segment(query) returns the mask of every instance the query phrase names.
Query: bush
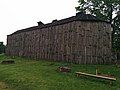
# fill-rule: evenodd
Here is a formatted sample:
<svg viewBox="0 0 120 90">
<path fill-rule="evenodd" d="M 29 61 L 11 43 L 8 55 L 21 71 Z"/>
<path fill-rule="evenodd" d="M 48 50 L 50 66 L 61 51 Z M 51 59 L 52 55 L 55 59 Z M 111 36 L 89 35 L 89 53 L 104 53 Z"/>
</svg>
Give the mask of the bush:
<svg viewBox="0 0 120 90">
<path fill-rule="evenodd" d="M 4 46 L 3 42 L 0 42 L 0 54 L 5 53 L 5 44 Z"/>
</svg>

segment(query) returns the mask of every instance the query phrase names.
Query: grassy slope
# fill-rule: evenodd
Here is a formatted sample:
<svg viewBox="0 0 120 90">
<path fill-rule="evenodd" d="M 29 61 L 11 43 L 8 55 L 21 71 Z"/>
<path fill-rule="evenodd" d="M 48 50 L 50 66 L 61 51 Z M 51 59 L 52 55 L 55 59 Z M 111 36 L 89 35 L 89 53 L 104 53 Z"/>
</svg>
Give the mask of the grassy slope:
<svg viewBox="0 0 120 90">
<path fill-rule="evenodd" d="M 39 61 L 31 60 L 20 58 L 15 58 L 16 64 L 8 65 L 1 65 L 0 63 L 0 81 L 4 82 L 8 85 L 11 90 L 120 90 L 120 68 L 114 67 L 116 66 L 102 65 L 82 65 L 78 65 L 67 63 L 54 62 L 44 61 L 43 60 Z M 75 74 L 76 71 L 81 71 L 85 72 L 94 73 L 95 75 L 95 69 L 96 67 L 100 67 L 100 71 L 107 74 L 108 72 L 114 74 L 115 77 L 117 77 L 117 81 L 112 83 L 114 84 L 110 86 L 109 81 L 98 79 L 87 77 L 76 77 Z M 64 65 L 70 65 L 70 66 L 72 69 L 71 73 L 61 73 L 56 71 L 56 70 L 59 66 L 63 66 Z M 3 60 L 7 59 L 9 57 L 3 56 L 5 55 L 0 55 L 0 62 Z"/>
</svg>

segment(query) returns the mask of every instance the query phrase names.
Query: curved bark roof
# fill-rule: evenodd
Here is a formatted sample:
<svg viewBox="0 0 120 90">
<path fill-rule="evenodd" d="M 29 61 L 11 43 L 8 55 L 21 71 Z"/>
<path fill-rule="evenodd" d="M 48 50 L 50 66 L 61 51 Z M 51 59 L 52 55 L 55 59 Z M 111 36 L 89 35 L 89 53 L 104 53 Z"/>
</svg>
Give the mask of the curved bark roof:
<svg viewBox="0 0 120 90">
<path fill-rule="evenodd" d="M 74 16 L 64 19 L 60 20 L 56 20 L 51 23 L 45 24 L 44 24 L 40 21 L 39 23 L 38 21 L 38 26 L 36 26 L 24 29 L 20 30 L 17 31 L 11 34 L 11 35 L 16 34 L 23 32 L 31 31 L 34 30 L 42 28 L 47 28 L 48 27 L 55 26 L 67 23 L 75 21 L 85 21 L 98 22 L 103 22 L 110 23 L 106 21 L 104 21 L 102 20 L 97 18 L 97 17 L 92 15 L 79 12 L 80 13 L 76 13 L 76 16 Z M 42 23 L 42 24 L 41 25 L 41 23 Z"/>
</svg>

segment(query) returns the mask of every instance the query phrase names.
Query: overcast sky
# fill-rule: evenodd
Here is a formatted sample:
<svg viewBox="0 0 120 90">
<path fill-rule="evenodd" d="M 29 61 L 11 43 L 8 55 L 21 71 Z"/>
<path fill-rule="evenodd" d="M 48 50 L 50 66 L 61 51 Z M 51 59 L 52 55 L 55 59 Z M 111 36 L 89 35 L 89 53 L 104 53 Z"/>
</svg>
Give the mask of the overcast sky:
<svg viewBox="0 0 120 90">
<path fill-rule="evenodd" d="M 58 20 L 66 18 L 72 16 L 74 16 L 76 12 L 75 8 L 78 4 L 77 1 L 79 0 L 0 0 L 0 41 L 3 41 L 5 45 L 6 43 L 7 35 L 8 35 L 18 30 L 33 26 L 37 26 L 37 22 L 40 21 L 42 21 L 44 23 L 48 23 L 55 19 L 59 19 Z"/>
</svg>

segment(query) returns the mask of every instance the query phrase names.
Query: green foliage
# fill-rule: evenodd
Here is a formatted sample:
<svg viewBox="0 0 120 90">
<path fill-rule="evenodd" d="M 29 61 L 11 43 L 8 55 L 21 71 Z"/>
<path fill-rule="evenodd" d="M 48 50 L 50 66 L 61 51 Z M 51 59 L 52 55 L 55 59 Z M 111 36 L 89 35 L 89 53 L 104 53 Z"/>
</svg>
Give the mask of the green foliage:
<svg viewBox="0 0 120 90">
<path fill-rule="evenodd" d="M 16 64 L 6 65 L 0 65 L 0 81 L 5 83 L 8 87 L 8 90 L 119 90 L 120 88 L 120 68 L 110 65 L 80 65 L 68 63 L 58 62 L 51 62 L 43 60 L 41 60 L 39 61 L 16 57 L 15 59 L 14 57 L 15 63 Z M 95 71 L 96 67 L 99 67 L 99 72 L 101 73 L 108 74 L 113 74 L 117 79 L 118 80 L 111 85 L 110 86 L 110 82 L 105 80 L 98 79 L 90 77 L 86 77 L 80 76 L 81 77 L 76 77 L 75 72 L 78 71 L 84 72 L 91 73 L 95 74 Z M 70 66 L 72 70 L 70 73 L 61 73 L 59 72 L 55 70 L 60 66 L 66 65 L 66 64 Z M 0 61 L 9 59 L 11 57 L 3 56 L 5 55 L 0 55 Z"/>
<path fill-rule="evenodd" d="M 112 22 L 113 17 L 112 16 L 113 12 L 117 12 L 118 11 L 120 7 L 119 8 L 120 4 L 120 1 L 118 0 L 79 0 L 78 3 L 79 1 L 79 6 L 77 7 L 76 8 L 77 11 L 90 13 L 97 16 L 98 17 L 104 20 L 106 20 Z"/>
<path fill-rule="evenodd" d="M 113 32 L 113 38 L 114 36 L 113 41 L 113 49 L 116 51 L 120 51 L 120 15 L 117 15 L 114 19 L 114 27 L 115 33 L 113 30 L 112 34 Z"/>
<path fill-rule="evenodd" d="M 3 42 L 0 42 L 0 54 L 4 53 L 5 51 L 5 45 L 3 45 Z"/>
<path fill-rule="evenodd" d="M 120 20 L 117 19 L 112 15 L 116 13 L 120 10 L 120 0 L 80 0 L 78 1 L 79 5 L 80 6 L 76 7 L 76 10 L 82 12 L 89 13 L 96 16 L 101 19 L 104 20 L 108 21 L 113 25 L 112 40 L 112 45 L 113 49 L 120 51 L 120 48 L 117 46 L 120 46 L 119 42 L 120 40 L 120 38 L 118 38 L 118 35 L 115 34 L 119 32 L 120 34 L 120 30 L 118 30 L 118 29 L 120 25 L 119 20 L 120 22 Z M 117 37 L 117 42 L 116 43 L 116 39 Z"/>
</svg>

